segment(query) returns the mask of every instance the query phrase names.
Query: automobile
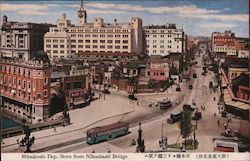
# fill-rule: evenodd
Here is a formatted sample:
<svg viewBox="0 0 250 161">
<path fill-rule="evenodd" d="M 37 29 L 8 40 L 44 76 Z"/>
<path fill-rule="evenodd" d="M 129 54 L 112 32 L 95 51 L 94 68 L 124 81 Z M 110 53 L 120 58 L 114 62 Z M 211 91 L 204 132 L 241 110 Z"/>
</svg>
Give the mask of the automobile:
<svg viewBox="0 0 250 161">
<path fill-rule="evenodd" d="M 163 100 L 158 102 L 160 107 L 160 109 L 166 109 L 172 107 L 172 104 L 170 100 L 164 99 Z"/>
<path fill-rule="evenodd" d="M 128 97 L 130 100 L 137 100 L 137 98 L 133 95 L 135 94 L 129 94 Z"/>
<path fill-rule="evenodd" d="M 177 85 L 176 90 L 177 91 L 181 91 L 180 86 L 181 85 Z"/>
<path fill-rule="evenodd" d="M 108 89 L 104 89 L 102 92 L 106 94 L 110 94 L 110 91 Z"/>
<path fill-rule="evenodd" d="M 195 114 L 192 118 L 192 120 L 198 120 L 202 119 L 202 115 L 201 112 L 195 112 Z"/>
<path fill-rule="evenodd" d="M 189 89 L 193 89 L 193 86 L 191 85 L 188 86 Z"/>
<path fill-rule="evenodd" d="M 175 114 L 170 114 L 170 118 L 167 119 L 167 122 L 171 124 L 172 124 L 181 120 L 182 116 L 182 112 Z"/>
</svg>

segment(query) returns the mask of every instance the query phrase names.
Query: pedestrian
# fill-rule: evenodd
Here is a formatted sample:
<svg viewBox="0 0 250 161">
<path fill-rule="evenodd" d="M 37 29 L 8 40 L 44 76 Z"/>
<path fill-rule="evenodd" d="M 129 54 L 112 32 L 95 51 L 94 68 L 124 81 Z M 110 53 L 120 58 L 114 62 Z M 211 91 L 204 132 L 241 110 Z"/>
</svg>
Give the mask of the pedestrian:
<svg viewBox="0 0 250 161">
<path fill-rule="evenodd" d="M 227 128 L 227 124 L 225 122 L 224 127 L 226 131 Z"/>
<path fill-rule="evenodd" d="M 216 100 L 215 96 L 214 98 L 214 102 Z"/>
<path fill-rule="evenodd" d="M 95 150 L 93 149 L 92 153 L 95 153 Z"/>
<path fill-rule="evenodd" d="M 111 150 L 109 148 L 108 146 L 107 153 L 111 153 Z"/>
<path fill-rule="evenodd" d="M 57 132 L 56 129 L 55 125 L 54 128 L 54 132 Z"/>
<path fill-rule="evenodd" d="M 218 126 L 220 125 L 220 121 L 219 118 L 217 122 Z"/>
</svg>

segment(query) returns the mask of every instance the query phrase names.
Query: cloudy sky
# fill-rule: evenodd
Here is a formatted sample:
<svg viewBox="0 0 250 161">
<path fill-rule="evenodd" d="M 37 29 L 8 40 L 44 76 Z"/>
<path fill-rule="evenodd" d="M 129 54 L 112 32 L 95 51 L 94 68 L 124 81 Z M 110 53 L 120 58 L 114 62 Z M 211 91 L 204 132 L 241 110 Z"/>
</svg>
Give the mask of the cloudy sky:
<svg viewBox="0 0 250 161">
<path fill-rule="evenodd" d="M 114 18 L 119 22 L 129 22 L 131 17 L 139 17 L 143 19 L 143 25 L 158 24 L 160 25 L 168 23 L 176 23 L 180 28 L 182 24 L 185 30 L 188 35 L 197 36 L 211 36 L 211 32 L 218 31 L 231 30 L 236 33 L 236 37 L 248 37 L 249 33 L 249 0 L 163 0 L 159 1 L 147 0 L 139 0 L 135 1 L 129 0 L 110 1 L 104 0 L 88 0 L 84 2 L 85 9 L 87 10 L 88 17 L 87 15 L 88 22 L 92 22 L 94 17 L 103 17 L 105 22 L 113 22 Z M 0 7 L 1 15 L 7 15 L 9 21 L 36 22 L 46 22 L 55 24 L 57 19 L 61 16 L 62 13 L 66 13 L 68 19 L 75 24 L 77 20 L 77 11 L 80 4 L 80 0 L 70 1 L 12 1 L 0 1 Z"/>
</svg>

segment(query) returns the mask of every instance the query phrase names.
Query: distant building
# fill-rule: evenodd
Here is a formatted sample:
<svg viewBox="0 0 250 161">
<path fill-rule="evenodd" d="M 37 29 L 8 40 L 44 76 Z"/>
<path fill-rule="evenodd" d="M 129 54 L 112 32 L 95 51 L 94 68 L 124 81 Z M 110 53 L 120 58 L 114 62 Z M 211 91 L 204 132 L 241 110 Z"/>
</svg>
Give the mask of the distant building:
<svg viewBox="0 0 250 161">
<path fill-rule="evenodd" d="M 88 103 L 90 94 L 90 90 L 92 86 L 92 76 L 90 72 L 90 68 L 87 66 L 77 65 L 79 64 L 75 63 L 68 68 L 69 64 L 63 65 L 60 67 L 56 67 L 52 73 L 51 80 L 52 81 L 51 86 L 58 91 L 58 96 L 64 94 L 62 95 L 66 97 L 65 98 L 67 106 L 69 109 L 73 109 L 79 107 L 83 107 Z M 56 71 L 60 69 L 61 69 L 60 72 Z"/>
<path fill-rule="evenodd" d="M 44 37 L 44 48 L 47 53 L 51 59 L 62 58 L 68 58 L 72 57 L 77 54 L 82 53 L 88 52 L 111 53 L 121 53 L 128 54 L 132 53 L 141 54 L 142 52 L 142 19 L 135 17 L 131 18 L 131 21 L 126 23 L 120 23 L 115 19 L 113 23 L 105 23 L 102 18 L 94 18 L 93 23 L 87 23 L 87 14 L 83 7 L 82 3 L 78 12 L 78 26 L 71 24 L 71 21 L 66 19 L 66 15 L 64 13 L 61 18 L 57 20 L 57 27 L 51 27 Z"/>
<path fill-rule="evenodd" d="M 249 50 L 239 50 L 238 53 L 238 58 L 249 58 Z"/>
<path fill-rule="evenodd" d="M 35 123 L 40 122 L 45 120 L 49 117 L 50 99 L 51 98 L 50 91 L 50 72 L 51 68 L 46 54 L 41 51 L 36 54 L 34 59 L 27 61 L 22 60 L 6 59 L 0 59 L 0 88 L 2 101 L 1 102 L 1 106 L 3 106 L 4 111 L 8 112 L 9 114 L 25 120 L 30 123 Z"/>
<path fill-rule="evenodd" d="M 178 29 L 175 24 L 166 24 L 168 25 L 157 26 L 151 25 L 153 26 L 146 26 L 144 27 L 145 41 L 145 46 L 146 52 L 149 56 L 156 55 L 166 56 L 170 54 L 171 53 L 185 53 L 186 44 L 186 37 L 183 29 Z"/>
<path fill-rule="evenodd" d="M 166 59 L 149 59 L 148 62 L 146 73 L 146 77 L 150 79 L 152 79 L 158 81 L 163 81 L 169 79 L 169 61 Z"/>
<path fill-rule="evenodd" d="M 1 29 L 1 42 L 0 51 L 1 51 L 0 55 L 3 57 L 13 57 L 21 59 L 29 60 L 29 59 L 33 58 L 35 53 L 40 50 L 43 50 L 43 37 L 45 33 L 49 31 L 49 27 L 54 26 L 50 24 L 35 23 L 19 22 L 8 22 L 7 16 L 3 16 L 3 23 Z"/>
<path fill-rule="evenodd" d="M 228 55 L 236 55 L 236 46 L 235 44 L 236 40 L 235 33 L 233 33 L 229 30 L 230 31 L 225 31 L 224 33 L 216 32 L 212 33 L 212 52 L 217 53 L 226 53 Z"/>
</svg>

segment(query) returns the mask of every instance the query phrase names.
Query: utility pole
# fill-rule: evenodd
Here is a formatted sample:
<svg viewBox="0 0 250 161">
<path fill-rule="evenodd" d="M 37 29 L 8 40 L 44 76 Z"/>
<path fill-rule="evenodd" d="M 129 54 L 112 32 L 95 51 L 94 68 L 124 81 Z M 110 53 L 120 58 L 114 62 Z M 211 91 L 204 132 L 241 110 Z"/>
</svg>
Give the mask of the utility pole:
<svg viewBox="0 0 250 161">
<path fill-rule="evenodd" d="M 141 127 L 141 123 L 139 123 L 138 137 L 137 141 L 138 145 L 136 148 L 136 152 L 144 152 L 145 151 L 144 140 L 143 138 L 142 140 L 142 132 Z"/>
</svg>

